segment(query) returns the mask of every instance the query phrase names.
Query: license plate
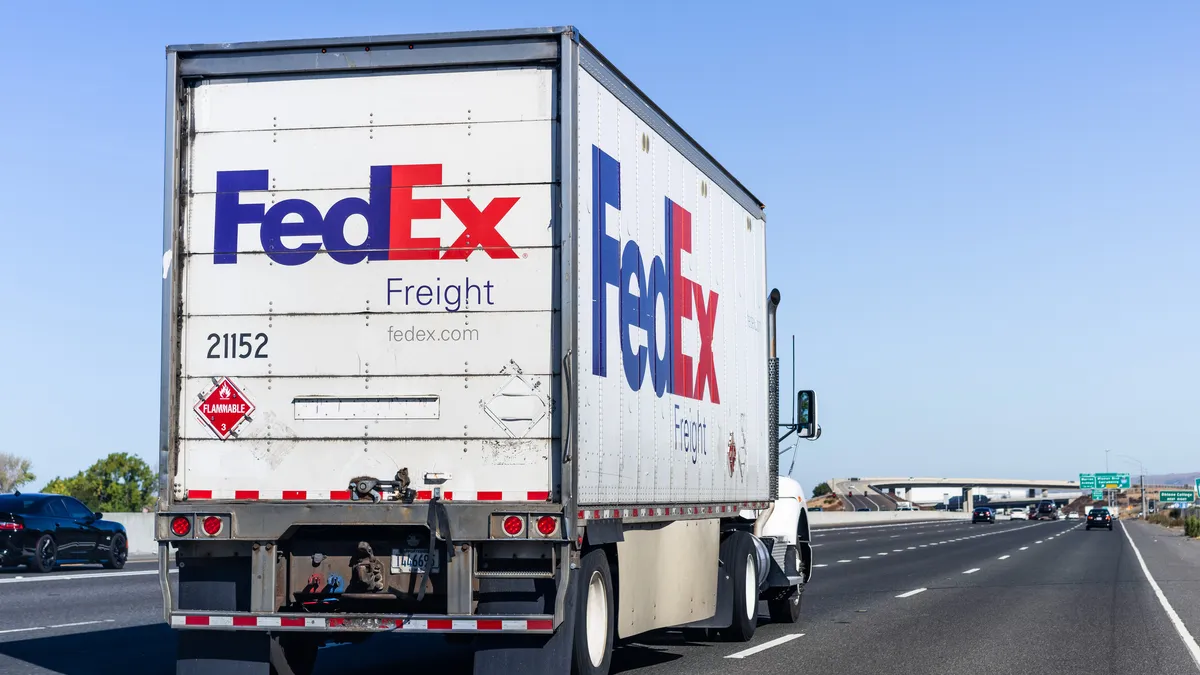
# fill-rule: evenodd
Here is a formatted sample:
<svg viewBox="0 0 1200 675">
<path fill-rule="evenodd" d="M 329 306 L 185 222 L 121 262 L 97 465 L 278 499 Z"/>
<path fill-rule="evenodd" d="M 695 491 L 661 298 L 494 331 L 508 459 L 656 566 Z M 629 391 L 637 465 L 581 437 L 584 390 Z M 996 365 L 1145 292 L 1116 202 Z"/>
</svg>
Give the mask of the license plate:
<svg viewBox="0 0 1200 675">
<path fill-rule="evenodd" d="M 418 573 L 423 572 L 429 559 L 429 550 L 408 549 L 402 550 L 393 548 L 391 559 L 390 572 L 395 573 Z M 439 557 L 438 552 L 434 550 L 431 573 L 440 573 Z"/>
</svg>

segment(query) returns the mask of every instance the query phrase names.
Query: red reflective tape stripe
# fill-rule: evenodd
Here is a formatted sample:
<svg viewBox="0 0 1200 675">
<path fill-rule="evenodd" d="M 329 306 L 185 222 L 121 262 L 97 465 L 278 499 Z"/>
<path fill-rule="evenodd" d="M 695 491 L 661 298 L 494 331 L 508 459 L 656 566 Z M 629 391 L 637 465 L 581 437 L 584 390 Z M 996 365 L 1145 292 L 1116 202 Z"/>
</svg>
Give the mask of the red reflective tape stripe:
<svg viewBox="0 0 1200 675">
<path fill-rule="evenodd" d="M 351 491 L 330 491 L 330 500 L 351 500 Z"/>
<path fill-rule="evenodd" d="M 212 499 L 212 490 L 188 490 L 188 499 Z"/>
<path fill-rule="evenodd" d="M 450 630 L 453 626 L 452 620 L 446 619 L 430 619 L 427 623 L 428 629 L 433 630 Z"/>
<path fill-rule="evenodd" d="M 527 620 L 527 630 L 553 630 L 553 624 L 552 620 Z"/>
<path fill-rule="evenodd" d="M 502 620 L 481 620 L 476 621 L 478 630 L 501 630 L 503 626 Z"/>
<path fill-rule="evenodd" d="M 443 493 L 443 499 L 446 500 L 451 500 L 453 497 L 453 493 L 452 491 L 448 491 Z"/>
<path fill-rule="evenodd" d="M 578 518 L 580 519 L 584 519 L 585 517 L 585 512 L 581 509 L 578 513 Z"/>
<path fill-rule="evenodd" d="M 259 492 L 256 490 L 236 490 L 234 493 L 234 499 L 241 500 L 257 500 L 259 497 Z"/>
<path fill-rule="evenodd" d="M 432 497 L 432 491 L 417 491 L 416 495 L 416 499 L 421 500 L 430 500 Z"/>
<path fill-rule="evenodd" d="M 305 627 L 305 619 L 302 617 L 281 617 L 281 627 Z"/>
<path fill-rule="evenodd" d="M 404 627 L 408 620 L 409 619 L 400 618 L 394 620 L 394 626 L 399 629 Z"/>
<path fill-rule="evenodd" d="M 503 501 L 503 493 L 496 491 L 489 491 L 487 492 L 477 492 L 477 499 L 480 501 Z"/>
<path fill-rule="evenodd" d="M 206 626 L 210 624 L 210 618 L 207 616 L 185 616 L 185 625 L 199 625 Z"/>
<path fill-rule="evenodd" d="M 548 501 L 550 498 L 550 493 L 547 491 L 539 492 L 535 491 L 531 491 L 527 493 L 527 499 L 530 501 Z"/>
<path fill-rule="evenodd" d="M 341 618 L 334 618 L 330 617 L 332 618 L 327 619 L 327 627 L 339 627 L 345 625 L 345 619 Z"/>
<path fill-rule="evenodd" d="M 282 499 L 287 500 L 305 500 L 307 495 L 306 491 L 288 491 L 284 490 L 282 494 Z"/>
<path fill-rule="evenodd" d="M 233 616 L 233 626 L 245 626 L 252 627 L 257 626 L 257 617 L 253 616 Z"/>
</svg>

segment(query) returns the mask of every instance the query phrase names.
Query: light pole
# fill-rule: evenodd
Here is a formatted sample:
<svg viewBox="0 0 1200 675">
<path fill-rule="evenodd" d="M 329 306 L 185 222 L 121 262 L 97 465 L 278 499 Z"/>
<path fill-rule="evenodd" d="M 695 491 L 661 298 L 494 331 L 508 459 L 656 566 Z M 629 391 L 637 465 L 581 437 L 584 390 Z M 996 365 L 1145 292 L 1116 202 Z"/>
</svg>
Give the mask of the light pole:
<svg viewBox="0 0 1200 675">
<path fill-rule="evenodd" d="M 1143 463 L 1137 458 L 1127 455 L 1119 455 L 1122 457 L 1137 464 L 1140 470 L 1140 483 L 1141 505 L 1141 512 L 1143 521 L 1147 516 L 1147 505 L 1144 481 L 1146 472 Z"/>
<path fill-rule="evenodd" d="M 1109 472 L 1109 453 L 1111 452 L 1110 448 L 1105 450 L 1106 462 L 1106 473 Z"/>
</svg>

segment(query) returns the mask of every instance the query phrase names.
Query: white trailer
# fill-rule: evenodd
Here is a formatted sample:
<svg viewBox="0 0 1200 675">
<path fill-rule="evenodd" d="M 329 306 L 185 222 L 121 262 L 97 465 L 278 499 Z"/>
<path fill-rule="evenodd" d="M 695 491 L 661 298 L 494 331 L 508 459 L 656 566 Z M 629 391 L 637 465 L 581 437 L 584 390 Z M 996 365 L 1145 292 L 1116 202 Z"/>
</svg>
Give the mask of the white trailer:
<svg viewBox="0 0 1200 675">
<path fill-rule="evenodd" d="M 613 640 L 668 626 L 715 628 L 734 640 L 753 636 L 760 599 L 776 620 L 795 622 L 813 562 L 802 490 L 778 474 L 779 427 L 816 440 L 816 394 L 801 391 L 799 423 L 781 426 L 774 330 L 779 291 L 767 292 L 763 205 L 571 27 L 533 30 L 168 47 L 161 440 L 162 497 L 156 525 L 166 621 L 180 630 L 178 672 L 308 672 L 322 643 L 392 630 L 470 635 L 476 641 L 476 672 L 608 672 Z M 173 550 L 179 590 L 167 581 Z"/>
</svg>

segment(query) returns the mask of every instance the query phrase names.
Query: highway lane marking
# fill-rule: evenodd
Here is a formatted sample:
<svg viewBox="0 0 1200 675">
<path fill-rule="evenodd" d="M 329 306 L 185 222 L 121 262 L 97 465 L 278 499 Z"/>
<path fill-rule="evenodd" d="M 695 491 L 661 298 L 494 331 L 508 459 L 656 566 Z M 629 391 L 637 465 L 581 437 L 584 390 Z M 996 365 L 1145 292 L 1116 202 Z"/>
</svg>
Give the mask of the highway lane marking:
<svg viewBox="0 0 1200 675">
<path fill-rule="evenodd" d="M 916 548 L 917 547 L 909 546 L 911 547 L 907 547 L 907 550 L 915 550 Z"/>
<path fill-rule="evenodd" d="M 1028 549 L 1030 547 L 1026 546 L 1025 547 L 1021 547 L 1019 550 L 1023 551 Z"/>
<path fill-rule="evenodd" d="M 1129 533 L 1127 527 L 1120 523 L 1123 532 L 1134 552 L 1144 574 L 1160 603 L 1184 644 L 1198 669 L 1200 669 L 1200 647 L 1170 603 L 1150 572 L 1139 550 Z"/>
<path fill-rule="evenodd" d="M 903 550 L 901 549 L 893 549 L 893 552 L 903 552 Z"/>
<path fill-rule="evenodd" d="M 892 535 L 888 538 L 897 538 L 901 536 L 902 535 Z"/>
<path fill-rule="evenodd" d="M 1000 560 L 1004 560 L 1010 558 L 1010 555 L 1007 554 L 998 558 Z"/>
<path fill-rule="evenodd" d="M 852 562 L 851 560 L 847 559 L 837 560 L 838 563 L 848 563 Z"/>
<path fill-rule="evenodd" d="M 870 559 L 870 556 L 860 556 L 859 559 L 864 560 Z"/>
<path fill-rule="evenodd" d="M 889 554 L 885 552 L 881 552 L 876 554 L 879 556 L 885 556 Z"/>
<path fill-rule="evenodd" d="M 1039 544 L 1044 542 L 1042 540 L 1038 540 L 1034 542 L 1036 543 L 1034 544 Z"/>
<path fill-rule="evenodd" d="M 919 588 L 914 590 L 903 593 L 894 597 L 899 598 L 906 598 L 911 597 L 920 593 L 925 592 L 928 588 Z"/>
<path fill-rule="evenodd" d="M 39 582 L 62 580 L 78 580 L 100 578 L 107 578 L 131 576 L 143 576 L 156 575 L 160 572 L 156 570 L 140 570 L 120 572 L 106 572 L 86 574 L 73 574 L 30 577 L 21 576 L 5 579 L 0 577 L 0 584 Z M 173 574 L 177 573 L 178 569 L 170 569 L 169 573 Z"/>
<path fill-rule="evenodd" d="M 963 574 L 972 574 L 978 571 L 980 571 L 980 568 L 973 568 L 963 572 Z"/>
<path fill-rule="evenodd" d="M 53 625 L 32 627 L 13 629 L 0 630 L 0 634 L 7 634 L 36 631 L 92 625 L 115 622 L 115 619 L 105 619 Z"/>
<path fill-rule="evenodd" d="M 827 564 L 815 564 L 814 567 L 817 568 L 822 568 L 827 567 Z"/>
<path fill-rule="evenodd" d="M 741 659 L 783 644 L 804 636 L 803 632 L 784 636 L 769 641 L 757 646 L 727 656 L 724 658 L 737 659 Z"/>
<path fill-rule="evenodd" d="M 919 546 L 923 548 L 929 546 L 926 544 L 922 544 Z"/>
<path fill-rule="evenodd" d="M 865 539 L 858 539 L 854 541 L 857 543 L 867 541 L 867 539 L 863 538 Z"/>
</svg>

